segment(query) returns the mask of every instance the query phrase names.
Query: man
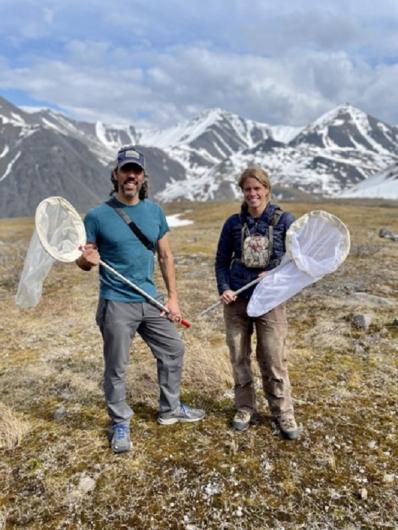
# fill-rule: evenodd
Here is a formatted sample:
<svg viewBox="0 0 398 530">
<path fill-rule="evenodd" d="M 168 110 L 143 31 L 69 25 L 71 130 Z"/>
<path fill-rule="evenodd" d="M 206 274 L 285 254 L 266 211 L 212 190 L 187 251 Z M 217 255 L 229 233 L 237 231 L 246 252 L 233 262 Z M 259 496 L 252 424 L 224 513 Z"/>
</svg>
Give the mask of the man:
<svg viewBox="0 0 398 530">
<path fill-rule="evenodd" d="M 117 453 L 127 451 L 132 448 L 129 425 L 133 412 L 126 400 L 125 382 L 129 358 L 129 345 L 137 331 L 150 348 L 156 359 L 160 392 L 158 422 L 164 425 L 180 422 L 192 422 L 201 420 L 205 414 L 203 410 L 190 408 L 179 401 L 184 346 L 174 325 L 181 320 L 176 288 L 174 263 L 169 241 L 167 221 L 161 207 L 147 199 L 147 185 L 144 156 L 133 146 L 125 146 L 118 151 L 116 166 L 112 174 L 115 196 L 109 201 L 89 211 L 84 221 L 87 235 L 87 242 L 76 264 L 84 270 L 89 270 L 99 263 L 100 257 L 125 277 L 151 296 L 156 299 L 157 293 L 153 278 L 154 268 L 154 249 L 157 253 L 160 268 L 167 291 L 168 299 L 165 305 L 169 310 L 168 314 L 162 313 L 142 296 L 102 267 L 100 269 L 100 296 L 96 318 L 103 337 L 105 366 L 104 375 L 104 390 L 108 413 L 111 420 L 111 449 Z M 133 221 L 132 229 L 127 223 Z"/>
</svg>

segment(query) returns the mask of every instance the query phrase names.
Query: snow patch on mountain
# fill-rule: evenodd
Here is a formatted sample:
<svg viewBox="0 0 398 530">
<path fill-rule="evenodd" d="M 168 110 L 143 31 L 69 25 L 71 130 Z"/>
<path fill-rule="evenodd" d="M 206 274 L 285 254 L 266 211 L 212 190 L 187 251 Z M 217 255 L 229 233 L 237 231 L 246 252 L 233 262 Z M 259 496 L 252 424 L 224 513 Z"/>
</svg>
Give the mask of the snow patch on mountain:
<svg viewBox="0 0 398 530">
<path fill-rule="evenodd" d="M 11 173 L 13 166 L 20 156 L 21 156 L 21 152 L 19 150 L 16 155 L 11 161 L 8 165 L 5 172 L 0 178 L 0 182 L 2 181 Z"/>
<path fill-rule="evenodd" d="M 381 198 L 394 200 L 398 200 L 398 164 L 396 164 L 386 170 L 371 176 L 350 189 L 337 195 L 342 198 Z"/>
<path fill-rule="evenodd" d="M 6 156 L 6 155 L 9 151 L 9 146 L 7 145 L 5 145 L 2 152 L 0 154 L 0 158 L 2 158 Z"/>
<path fill-rule="evenodd" d="M 286 144 L 293 140 L 298 134 L 302 131 L 303 127 L 286 126 L 280 125 L 271 125 L 270 129 L 272 133 L 272 137 L 276 140 Z"/>
<path fill-rule="evenodd" d="M 30 146 L 34 145 L 31 160 L 39 153 L 48 153 L 43 144 L 56 145 L 64 152 L 67 145 L 68 158 L 76 161 L 72 174 L 86 175 L 87 171 L 104 175 L 108 184 L 110 166 L 114 161 L 117 149 L 126 144 L 136 144 L 144 153 L 147 160 L 152 192 L 157 199 L 166 202 L 174 200 L 221 200 L 238 198 L 241 193 L 236 183 L 242 171 L 249 166 L 260 166 L 269 172 L 274 185 L 302 193 L 313 193 L 337 197 L 342 191 L 354 189 L 362 190 L 361 182 L 367 180 L 371 183 L 371 176 L 398 163 L 398 128 L 383 122 L 348 104 L 338 106 L 305 127 L 273 126 L 246 119 L 218 108 L 204 111 L 195 117 L 165 130 L 136 130 L 133 125 L 78 122 L 52 110 L 42 109 L 26 112 L 16 107 L 0 97 L 0 155 L 2 178 L 9 174 L 8 160 L 13 160 L 20 151 L 25 155 L 25 139 Z M 13 171 L 26 177 L 21 158 L 15 160 Z M 378 181 L 378 193 L 389 193 L 383 183 Z M 59 174 L 63 176 L 65 164 L 60 156 Z M 37 160 L 41 173 L 46 165 L 46 160 Z M 3 196 L 3 208 L 12 211 L 8 201 Z M 32 142 L 30 137 L 37 133 Z"/>
<path fill-rule="evenodd" d="M 149 129 L 141 131 L 139 141 L 143 145 L 150 145 L 165 149 L 178 146 L 189 145 L 195 141 L 210 130 L 219 127 L 223 129 L 228 128 L 239 138 L 242 144 L 247 147 L 253 146 L 260 138 L 256 139 L 255 135 L 257 131 L 262 131 L 264 136 L 270 136 L 271 130 L 269 125 L 249 120 L 245 120 L 239 116 L 217 108 L 204 111 L 194 118 L 177 125 L 164 130 L 153 130 Z"/>
</svg>

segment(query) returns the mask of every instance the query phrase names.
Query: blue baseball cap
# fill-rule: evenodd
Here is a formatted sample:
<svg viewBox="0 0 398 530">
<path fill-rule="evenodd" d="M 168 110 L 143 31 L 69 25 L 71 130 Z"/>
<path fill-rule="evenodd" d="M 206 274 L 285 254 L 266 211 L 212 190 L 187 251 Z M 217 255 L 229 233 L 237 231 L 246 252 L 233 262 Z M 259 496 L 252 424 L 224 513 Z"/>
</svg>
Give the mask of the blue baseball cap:
<svg viewBox="0 0 398 530">
<path fill-rule="evenodd" d="M 123 147 L 119 149 L 117 156 L 117 166 L 119 169 L 125 165 L 130 163 L 131 164 L 133 163 L 138 165 L 145 170 L 145 166 L 144 155 L 140 152 L 133 145 L 123 146 Z"/>
</svg>

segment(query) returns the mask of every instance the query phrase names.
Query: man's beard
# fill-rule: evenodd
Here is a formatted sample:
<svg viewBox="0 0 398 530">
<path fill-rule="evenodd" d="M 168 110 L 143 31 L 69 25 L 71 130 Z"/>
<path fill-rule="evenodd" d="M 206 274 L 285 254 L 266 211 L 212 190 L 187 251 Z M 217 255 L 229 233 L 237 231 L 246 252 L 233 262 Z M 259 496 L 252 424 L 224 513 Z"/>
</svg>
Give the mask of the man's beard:
<svg viewBox="0 0 398 530">
<path fill-rule="evenodd" d="M 134 179 L 128 179 L 121 185 L 120 186 L 120 190 L 124 196 L 128 197 L 132 197 L 136 196 L 139 192 L 141 188 L 141 186 L 139 182 L 138 182 Z M 126 185 L 131 184 L 129 183 L 134 183 L 134 188 L 128 189 L 126 191 Z"/>
</svg>

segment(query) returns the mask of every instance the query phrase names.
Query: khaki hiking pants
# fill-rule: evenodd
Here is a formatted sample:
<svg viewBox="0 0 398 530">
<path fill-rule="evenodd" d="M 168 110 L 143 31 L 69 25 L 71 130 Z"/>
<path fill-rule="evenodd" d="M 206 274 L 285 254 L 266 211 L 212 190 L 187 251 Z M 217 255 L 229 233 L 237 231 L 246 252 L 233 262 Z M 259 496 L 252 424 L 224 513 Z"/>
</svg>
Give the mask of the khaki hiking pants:
<svg viewBox="0 0 398 530">
<path fill-rule="evenodd" d="M 235 405 L 237 409 L 246 409 L 256 412 L 256 400 L 251 367 L 251 341 L 254 328 L 257 336 L 256 356 L 262 378 L 262 382 L 265 396 L 268 402 L 271 413 L 274 418 L 289 416 L 294 414 L 288 372 L 286 340 L 287 334 L 287 323 L 285 309 L 282 304 L 260 317 L 252 318 L 248 316 L 246 310 L 249 301 L 238 298 L 235 302 L 224 306 L 224 316 L 226 331 L 226 342 L 229 349 L 235 385 Z"/>
</svg>

